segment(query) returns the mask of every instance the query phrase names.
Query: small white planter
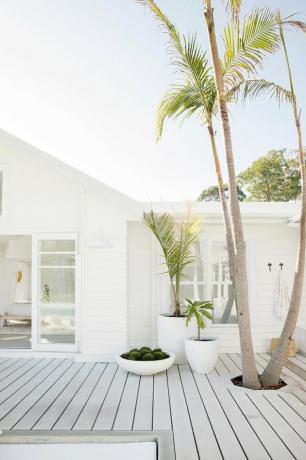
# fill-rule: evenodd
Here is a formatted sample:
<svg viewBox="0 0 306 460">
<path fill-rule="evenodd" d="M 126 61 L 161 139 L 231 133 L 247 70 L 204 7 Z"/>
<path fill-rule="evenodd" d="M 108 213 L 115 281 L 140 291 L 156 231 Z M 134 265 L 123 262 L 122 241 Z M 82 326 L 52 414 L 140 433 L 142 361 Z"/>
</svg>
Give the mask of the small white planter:
<svg viewBox="0 0 306 460">
<path fill-rule="evenodd" d="M 200 341 L 194 338 L 185 338 L 185 348 L 187 359 L 193 371 L 198 374 L 206 374 L 212 371 L 216 363 L 218 357 L 219 343 L 218 338 L 214 337 L 207 337 L 200 340 Z"/>
<path fill-rule="evenodd" d="M 160 360 L 148 361 L 138 361 L 130 360 L 123 358 L 119 355 L 116 356 L 116 360 L 119 366 L 125 370 L 132 373 L 140 375 L 153 375 L 164 371 L 171 367 L 174 362 L 175 358 L 175 354 L 167 351 L 166 352 L 169 356 L 168 358 Z"/>
<path fill-rule="evenodd" d="M 177 317 L 171 316 L 167 314 L 162 314 L 158 317 L 157 334 L 157 340 L 158 346 L 162 349 L 168 350 L 172 351 L 175 355 L 175 364 L 183 364 L 187 362 L 184 343 L 184 339 L 192 335 L 196 335 L 197 331 L 197 326 L 196 321 L 193 317 L 188 327 L 186 328 L 185 317 Z"/>
</svg>

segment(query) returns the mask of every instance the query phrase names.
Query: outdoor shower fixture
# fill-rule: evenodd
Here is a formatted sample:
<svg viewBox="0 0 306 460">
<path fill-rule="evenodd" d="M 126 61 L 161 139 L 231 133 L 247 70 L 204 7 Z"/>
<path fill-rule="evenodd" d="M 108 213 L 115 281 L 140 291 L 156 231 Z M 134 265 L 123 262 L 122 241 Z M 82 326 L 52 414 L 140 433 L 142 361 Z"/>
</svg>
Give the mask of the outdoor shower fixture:
<svg viewBox="0 0 306 460">
<path fill-rule="evenodd" d="M 270 262 L 267 264 L 270 272 L 272 271 L 272 263 Z M 284 264 L 285 263 L 280 262 L 279 264 L 280 270 L 283 270 Z"/>
</svg>

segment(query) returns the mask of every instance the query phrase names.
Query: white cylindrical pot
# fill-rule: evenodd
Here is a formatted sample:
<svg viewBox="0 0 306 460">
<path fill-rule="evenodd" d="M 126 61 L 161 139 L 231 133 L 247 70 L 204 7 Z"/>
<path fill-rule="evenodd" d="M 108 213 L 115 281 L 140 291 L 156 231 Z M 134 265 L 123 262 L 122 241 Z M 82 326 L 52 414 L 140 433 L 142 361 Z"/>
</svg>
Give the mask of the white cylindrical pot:
<svg viewBox="0 0 306 460">
<path fill-rule="evenodd" d="M 185 348 L 187 359 L 193 371 L 198 374 L 206 374 L 212 371 L 216 363 L 218 357 L 219 343 L 218 338 L 214 337 L 207 337 L 200 340 L 193 338 L 185 338 Z"/>
<path fill-rule="evenodd" d="M 175 364 L 182 364 L 186 363 L 186 356 L 184 343 L 184 339 L 194 334 L 195 336 L 197 329 L 196 322 L 194 318 L 192 320 L 187 329 L 185 321 L 186 319 L 184 316 L 178 317 L 171 316 L 166 314 L 161 314 L 158 318 L 157 336 L 157 340 L 158 346 L 164 350 L 172 351 L 175 355 Z"/>
</svg>

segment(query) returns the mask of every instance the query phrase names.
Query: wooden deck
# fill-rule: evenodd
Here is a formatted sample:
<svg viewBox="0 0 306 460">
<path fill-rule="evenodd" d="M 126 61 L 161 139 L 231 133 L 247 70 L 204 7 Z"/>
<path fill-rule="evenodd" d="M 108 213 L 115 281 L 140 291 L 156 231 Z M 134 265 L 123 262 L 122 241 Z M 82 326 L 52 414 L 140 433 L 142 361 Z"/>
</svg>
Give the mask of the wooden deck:
<svg viewBox="0 0 306 460">
<path fill-rule="evenodd" d="M 175 460 L 238 460 L 242 459 L 265 460 L 306 459 L 306 358 L 300 355 L 287 361 L 282 377 L 289 384 L 285 391 L 254 392 L 235 387 L 230 383 L 230 377 L 241 374 L 241 362 L 239 354 L 221 354 L 213 373 L 206 376 L 194 375 L 188 365 L 173 366 L 168 372 L 151 377 L 141 377 L 125 373 L 113 363 L 77 363 L 68 359 L 0 359 L 0 430 L 90 430 L 126 432 L 131 431 L 165 431 L 173 433 L 173 447 Z M 269 355 L 261 354 L 256 356 L 259 372 L 266 365 Z"/>
</svg>

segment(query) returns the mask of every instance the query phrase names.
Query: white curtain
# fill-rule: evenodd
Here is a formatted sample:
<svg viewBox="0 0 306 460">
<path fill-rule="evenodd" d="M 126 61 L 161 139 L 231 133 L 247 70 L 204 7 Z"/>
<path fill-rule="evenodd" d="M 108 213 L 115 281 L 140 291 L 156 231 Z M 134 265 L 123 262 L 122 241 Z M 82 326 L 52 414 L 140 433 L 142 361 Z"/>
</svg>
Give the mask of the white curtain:
<svg viewBox="0 0 306 460">
<path fill-rule="evenodd" d="M 288 311 L 289 305 L 289 294 L 287 284 L 286 284 L 284 271 L 281 268 L 277 276 L 274 292 L 273 303 L 273 311 L 276 317 L 283 319 L 286 315 Z"/>
</svg>

